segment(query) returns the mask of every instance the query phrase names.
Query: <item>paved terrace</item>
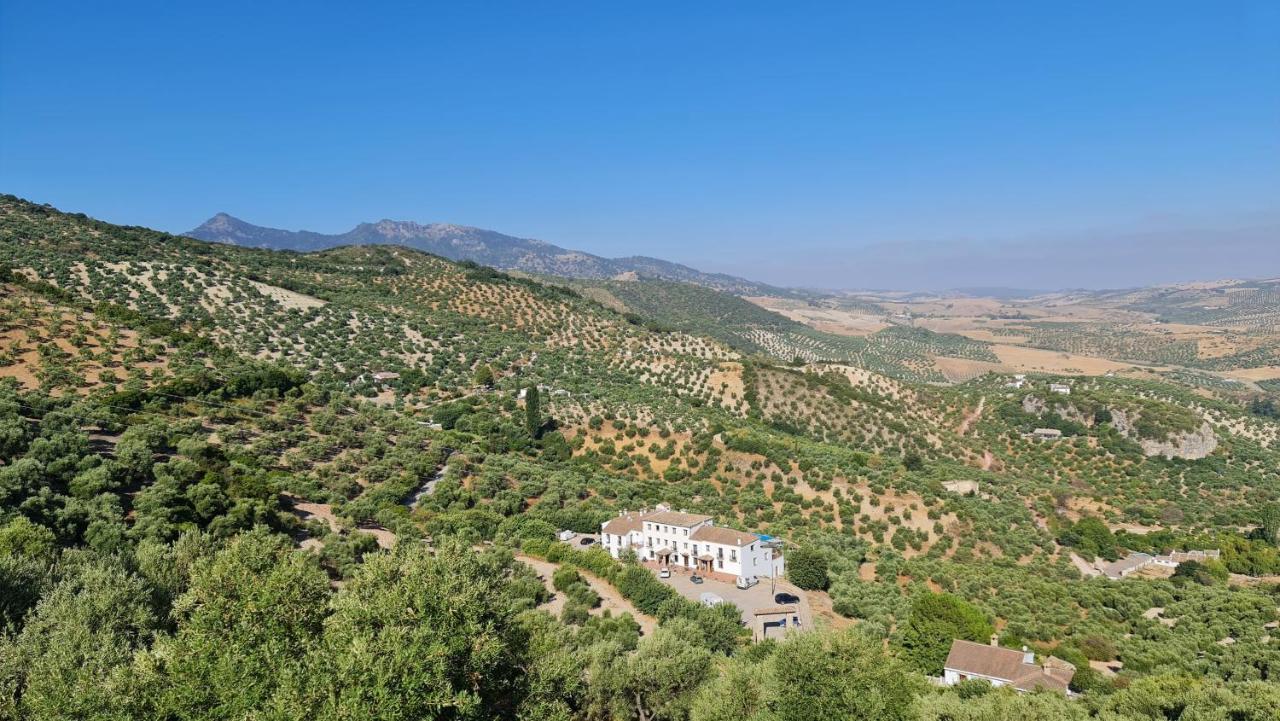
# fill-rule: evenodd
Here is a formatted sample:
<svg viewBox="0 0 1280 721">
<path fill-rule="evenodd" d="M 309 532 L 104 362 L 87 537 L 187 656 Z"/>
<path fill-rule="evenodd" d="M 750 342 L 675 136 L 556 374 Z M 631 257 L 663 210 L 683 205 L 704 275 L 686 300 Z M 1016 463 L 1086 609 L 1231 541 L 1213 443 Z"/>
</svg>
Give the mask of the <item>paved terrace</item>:
<svg viewBox="0 0 1280 721">
<path fill-rule="evenodd" d="M 808 594 L 786 581 L 780 579 L 772 585 L 769 578 L 762 577 L 758 584 L 748 589 L 738 589 L 735 584 L 736 576 L 720 572 L 699 573 L 706 580 L 701 584 L 694 584 L 690 579 L 691 569 L 672 566 L 670 579 L 659 579 L 673 588 L 683 596 L 698 603 L 703 592 L 713 593 L 738 607 L 742 613 L 742 619 L 749 629 L 755 619 L 755 612 L 761 609 L 778 607 L 773 594 L 785 592 L 800 597 L 799 610 L 802 629 L 813 628 L 814 618 Z M 644 565 L 656 574 L 661 567 L 658 562 L 644 561 Z"/>
</svg>

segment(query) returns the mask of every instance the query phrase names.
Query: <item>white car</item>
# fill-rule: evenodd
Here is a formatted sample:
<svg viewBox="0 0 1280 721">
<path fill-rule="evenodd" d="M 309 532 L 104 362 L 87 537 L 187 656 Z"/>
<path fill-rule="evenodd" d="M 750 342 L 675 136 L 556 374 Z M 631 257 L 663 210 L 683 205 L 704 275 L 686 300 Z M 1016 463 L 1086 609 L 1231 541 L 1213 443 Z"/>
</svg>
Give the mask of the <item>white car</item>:
<svg viewBox="0 0 1280 721">
<path fill-rule="evenodd" d="M 669 567 L 662 567 L 659 572 L 659 578 L 666 579 L 670 578 L 671 574 Z"/>
<path fill-rule="evenodd" d="M 755 576 L 745 577 L 739 576 L 736 580 L 735 584 L 738 589 L 747 589 L 759 583 L 759 578 Z"/>
</svg>

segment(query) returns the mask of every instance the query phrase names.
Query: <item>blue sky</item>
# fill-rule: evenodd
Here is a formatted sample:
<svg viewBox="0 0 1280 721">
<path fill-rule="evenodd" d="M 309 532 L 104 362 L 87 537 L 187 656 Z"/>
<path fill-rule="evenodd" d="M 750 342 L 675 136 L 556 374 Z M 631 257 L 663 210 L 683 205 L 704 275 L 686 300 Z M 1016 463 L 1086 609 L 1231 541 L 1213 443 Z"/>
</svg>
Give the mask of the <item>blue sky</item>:
<svg viewBox="0 0 1280 721">
<path fill-rule="evenodd" d="M 0 190 L 110 220 L 182 232 L 220 210 L 266 226 L 336 232 L 383 217 L 475 225 L 606 255 L 647 254 L 780 283 L 826 287 L 1109 286 L 1223 275 L 1280 274 L 1280 2 L 882 3 L 172 3 L 43 3 L 0 0 Z M 1141 263 L 1152 244 L 1170 249 L 1160 264 Z"/>
</svg>

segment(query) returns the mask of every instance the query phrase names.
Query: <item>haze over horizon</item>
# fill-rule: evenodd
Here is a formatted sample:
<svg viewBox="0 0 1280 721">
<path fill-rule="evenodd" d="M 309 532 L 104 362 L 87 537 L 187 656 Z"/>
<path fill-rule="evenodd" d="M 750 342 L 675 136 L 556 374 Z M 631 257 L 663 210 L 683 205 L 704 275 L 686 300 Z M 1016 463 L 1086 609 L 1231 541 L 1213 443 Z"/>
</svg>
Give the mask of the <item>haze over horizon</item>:
<svg viewBox="0 0 1280 721">
<path fill-rule="evenodd" d="M 388 6 L 354 26 L 343 7 L 230 4 L 174 12 L 150 2 L 67 8 L 0 3 L 0 191 L 111 221 L 185 233 L 220 209 L 256 225 L 334 233 L 381 218 L 466 224 L 610 257 L 646 255 L 780 285 L 826 288 L 1108 288 L 1215 278 L 1280 276 L 1280 44 L 1280 7 L 1266 1 L 1219 4 L 1144 2 L 1049 8 L 994 4 L 958 7 L 730 6 Z"/>
</svg>

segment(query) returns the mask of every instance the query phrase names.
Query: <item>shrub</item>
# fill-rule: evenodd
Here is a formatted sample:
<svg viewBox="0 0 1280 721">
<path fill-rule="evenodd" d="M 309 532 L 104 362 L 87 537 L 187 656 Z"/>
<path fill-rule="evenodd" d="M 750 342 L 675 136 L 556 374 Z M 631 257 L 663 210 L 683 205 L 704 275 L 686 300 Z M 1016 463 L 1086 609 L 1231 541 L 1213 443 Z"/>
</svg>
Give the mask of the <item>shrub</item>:
<svg viewBox="0 0 1280 721">
<path fill-rule="evenodd" d="M 787 558 L 787 575 L 789 580 L 797 586 L 806 590 L 826 590 L 830 584 L 828 564 L 825 555 L 814 549 L 800 548 L 791 552 Z"/>
</svg>

